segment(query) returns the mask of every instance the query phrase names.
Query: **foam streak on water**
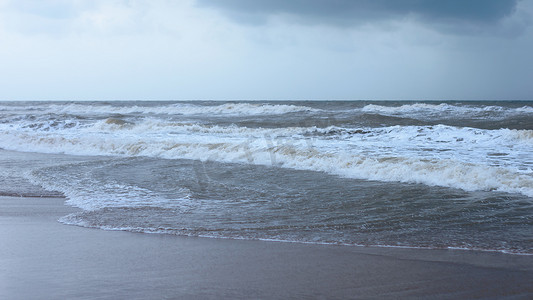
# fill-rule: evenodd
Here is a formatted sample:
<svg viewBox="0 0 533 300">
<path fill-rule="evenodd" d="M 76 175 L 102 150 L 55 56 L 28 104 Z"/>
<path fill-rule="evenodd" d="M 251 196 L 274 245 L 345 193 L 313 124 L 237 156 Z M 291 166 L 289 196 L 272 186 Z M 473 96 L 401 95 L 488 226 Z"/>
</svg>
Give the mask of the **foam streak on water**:
<svg viewBox="0 0 533 300">
<path fill-rule="evenodd" d="M 336 188 L 341 195 L 347 185 L 360 186 L 364 192 L 370 185 L 382 192 L 394 186 L 409 190 L 402 201 L 413 199 L 411 186 L 425 186 L 430 192 L 424 196 L 428 203 L 447 203 L 443 214 L 432 214 L 428 226 L 448 221 L 452 228 L 477 217 L 503 221 L 489 214 L 489 208 L 475 208 L 462 219 L 450 216 L 453 208 L 439 191 L 449 194 L 464 193 L 460 198 L 483 197 L 509 197 L 513 211 L 521 206 L 530 213 L 533 193 L 533 104 L 529 102 L 405 103 L 383 102 L 231 102 L 112 102 L 65 103 L 35 102 L 0 103 L 0 148 L 7 150 L 93 157 L 89 160 L 76 159 L 69 164 L 60 163 L 27 169 L 24 178 L 49 190 L 62 191 L 68 198 L 68 203 L 86 209 L 88 213 L 71 217 L 67 223 L 111 229 L 118 228 L 141 231 L 242 238 L 278 239 L 291 241 L 441 247 L 461 247 L 524 252 L 525 243 L 518 246 L 493 245 L 479 241 L 471 245 L 465 244 L 469 233 L 457 233 L 458 241 L 431 238 L 423 232 L 416 233 L 413 221 L 407 222 L 411 231 L 406 233 L 388 220 L 416 211 L 411 204 L 396 216 L 385 216 L 375 202 L 366 209 L 365 222 L 356 226 L 352 217 L 360 213 L 349 209 L 317 210 L 314 219 L 290 229 L 295 221 L 288 214 L 295 214 L 290 210 L 280 210 L 256 205 L 265 194 L 272 194 L 300 210 L 307 210 L 303 193 L 272 192 L 273 185 L 283 186 L 285 182 L 263 186 L 264 177 L 239 188 L 257 191 L 256 199 L 240 199 L 246 204 L 236 205 L 230 195 L 239 195 L 234 189 L 246 176 L 239 175 L 226 184 L 212 178 L 221 168 L 233 175 L 243 167 L 255 169 L 254 174 L 275 171 L 297 178 L 294 189 L 305 188 L 308 178 L 321 181 L 320 176 L 328 176 L 334 187 L 340 180 L 345 184 Z M 266 220 L 240 219 L 241 228 L 225 217 L 229 210 L 234 214 L 244 213 L 251 218 L 262 214 L 273 218 Z M 128 174 L 136 171 L 136 163 L 147 163 L 142 175 L 134 181 L 110 170 L 121 169 Z M 372 225 L 372 218 L 389 225 L 382 228 L 388 235 L 369 233 L 363 229 Z M 324 201 L 333 206 L 351 206 L 332 196 L 337 191 L 332 187 Z M 527 214 L 506 216 L 527 227 L 533 217 Z M 147 170 L 166 175 L 158 180 L 146 174 Z M 134 223 L 117 223 L 117 216 L 126 216 Z M 220 184 L 228 188 L 227 193 L 211 189 Z M 361 201 L 360 197 L 347 193 L 343 198 Z M 216 168 L 205 171 L 207 162 L 217 163 Z M 175 224 L 174 214 L 179 214 L 182 221 Z M 206 222 L 218 225 L 208 231 Z M 4 168 L 4 178 L 14 176 Z M 194 178 L 195 185 L 187 181 L 186 176 Z M 168 215 L 163 221 L 154 215 Z M 313 229 L 303 230 L 304 224 Z"/>
</svg>

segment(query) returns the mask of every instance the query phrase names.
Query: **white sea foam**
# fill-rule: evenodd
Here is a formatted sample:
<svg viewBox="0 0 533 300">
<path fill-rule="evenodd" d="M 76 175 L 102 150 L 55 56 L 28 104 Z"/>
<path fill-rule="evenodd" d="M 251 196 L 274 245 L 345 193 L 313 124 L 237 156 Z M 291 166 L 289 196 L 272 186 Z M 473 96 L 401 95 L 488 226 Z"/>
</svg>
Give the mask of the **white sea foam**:
<svg viewBox="0 0 533 300">
<path fill-rule="evenodd" d="M 76 164 L 55 166 L 38 169 L 24 175 L 33 183 L 41 186 L 48 190 L 56 191 L 60 191 L 68 198 L 67 203 L 81 208 L 85 210 L 93 210 L 108 207 L 157 207 L 182 208 L 190 202 L 191 192 L 185 188 L 181 188 L 174 192 L 174 199 L 167 199 L 160 197 L 155 197 L 153 192 L 145 188 L 140 187 L 117 182 L 101 182 L 90 176 L 90 171 L 96 166 L 108 164 L 110 160 L 99 162 L 78 163 Z M 69 168 L 74 168 L 77 172 L 67 172 Z"/>
<path fill-rule="evenodd" d="M 520 107 L 516 109 L 516 111 L 526 113 L 533 113 L 533 107 L 531 106 L 522 106 L 524 107 Z"/>
<path fill-rule="evenodd" d="M 148 119 L 137 123 L 99 121 L 91 125 L 43 127 L 28 127 L 23 123 L 17 126 L 0 124 L 0 147 L 12 150 L 89 155 L 147 156 L 173 159 L 177 158 L 258 164 L 306 170 L 322 171 L 352 178 L 386 181 L 398 181 L 450 187 L 468 190 L 491 190 L 523 194 L 533 198 L 533 156 L 531 150 L 533 142 L 533 132 L 529 130 L 488 130 L 440 125 L 434 126 L 397 126 L 378 128 L 343 128 L 337 127 L 319 128 L 295 127 L 271 129 L 205 125 L 200 124 L 171 122 L 155 119 Z M 138 199 L 143 199 L 141 190 L 125 189 L 135 192 Z M 83 199 L 83 195 L 76 195 L 76 199 Z"/>
<path fill-rule="evenodd" d="M 198 105 L 186 103 L 180 103 L 164 105 L 152 106 L 133 105 L 129 106 L 105 105 L 101 104 L 96 105 L 92 104 L 86 104 L 74 103 L 72 104 L 53 104 L 48 107 L 47 112 L 75 114 L 107 114 L 111 113 L 120 114 L 132 114 L 136 113 L 151 114 L 178 115 L 249 115 L 270 115 L 283 114 L 295 112 L 314 111 L 319 111 L 311 107 L 284 104 L 244 103 L 227 103 L 215 105 Z"/>
<path fill-rule="evenodd" d="M 517 108 L 507 108 L 499 106 L 493 106 L 489 105 L 485 106 L 461 105 L 442 103 L 438 104 L 418 103 L 413 104 L 407 104 L 399 106 L 387 106 L 372 104 L 364 106 L 361 110 L 368 113 L 376 113 L 393 116 L 416 114 L 422 114 L 426 116 L 442 116 L 442 114 L 449 116 L 464 117 L 500 117 L 508 115 L 525 114 L 529 114 L 533 113 L 533 107 L 529 106 L 525 106 Z"/>
</svg>

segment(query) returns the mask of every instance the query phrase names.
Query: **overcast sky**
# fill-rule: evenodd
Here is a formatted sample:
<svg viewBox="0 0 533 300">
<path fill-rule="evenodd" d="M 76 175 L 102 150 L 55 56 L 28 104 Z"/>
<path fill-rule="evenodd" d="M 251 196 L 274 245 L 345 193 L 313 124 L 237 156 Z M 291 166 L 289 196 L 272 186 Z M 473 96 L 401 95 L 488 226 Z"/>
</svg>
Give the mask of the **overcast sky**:
<svg viewBox="0 0 533 300">
<path fill-rule="evenodd" d="M 0 0 L 0 100 L 110 100 L 114 99 L 167 100 L 301 100 L 372 99 L 395 100 L 476 100 L 533 99 L 533 0 L 200 0 Z"/>
</svg>

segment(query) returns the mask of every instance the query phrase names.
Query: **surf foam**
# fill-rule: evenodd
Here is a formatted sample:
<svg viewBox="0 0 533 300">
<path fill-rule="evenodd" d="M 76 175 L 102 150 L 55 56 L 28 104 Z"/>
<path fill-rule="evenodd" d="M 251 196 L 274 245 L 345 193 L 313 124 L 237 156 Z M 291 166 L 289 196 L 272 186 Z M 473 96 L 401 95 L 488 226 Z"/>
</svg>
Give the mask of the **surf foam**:
<svg viewBox="0 0 533 300">
<path fill-rule="evenodd" d="M 334 128 L 339 134 L 335 139 L 330 136 L 322 138 L 316 136 L 306 137 L 308 131 L 332 131 L 333 128 L 320 129 L 316 128 L 256 129 L 232 126 L 227 127 L 192 124 L 161 124 L 152 120 L 141 124 L 131 124 L 100 121 L 93 126 L 81 128 L 62 128 L 51 131 L 37 131 L 27 128 L 1 131 L 0 147 L 11 150 L 84 155 L 143 156 L 173 159 L 179 158 L 268 165 L 298 169 L 320 171 L 352 178 L 385 181 L 398 181 L 450 187 L 468 190 L 491 190 L 523 194 L 533 198 L 533 158 L 528 161 L 527 156 L 531 157 L 532 132 L 527 130 L 486 130 L 445 126 L 419 126 L 355 129 Z"/>
</svg>

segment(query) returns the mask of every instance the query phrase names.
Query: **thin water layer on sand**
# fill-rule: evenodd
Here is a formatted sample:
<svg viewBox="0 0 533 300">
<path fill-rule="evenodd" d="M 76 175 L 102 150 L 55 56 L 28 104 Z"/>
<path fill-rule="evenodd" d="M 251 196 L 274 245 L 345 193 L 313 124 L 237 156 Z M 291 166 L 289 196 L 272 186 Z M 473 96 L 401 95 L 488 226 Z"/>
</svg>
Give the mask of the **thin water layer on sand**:
<svg viewBox="0 0 533 300">
<path fill-rule="evenodd" d="M 63 205 L 64 198 L 47 198 L 0 197 L 0 250 L 1 255 L 0 282 L 0 299 L 116 299 L 126 296 L 131 299 L 177 298 L 238 299 L 281 299 L 320 298 L 334 299 L 367 298 L 426 298 L 439 299 L 512 297 L 518 299 L 528 299 L 533 292 L 533 262 L 529 256 L 469 251 L 432 250 L 360 247 L 348 247 L 222 239 L 189 238 L 168 235 L 102 231 L 63 225 L 56 222 L 57 218 L 78 209 Z"/>
</svg>

